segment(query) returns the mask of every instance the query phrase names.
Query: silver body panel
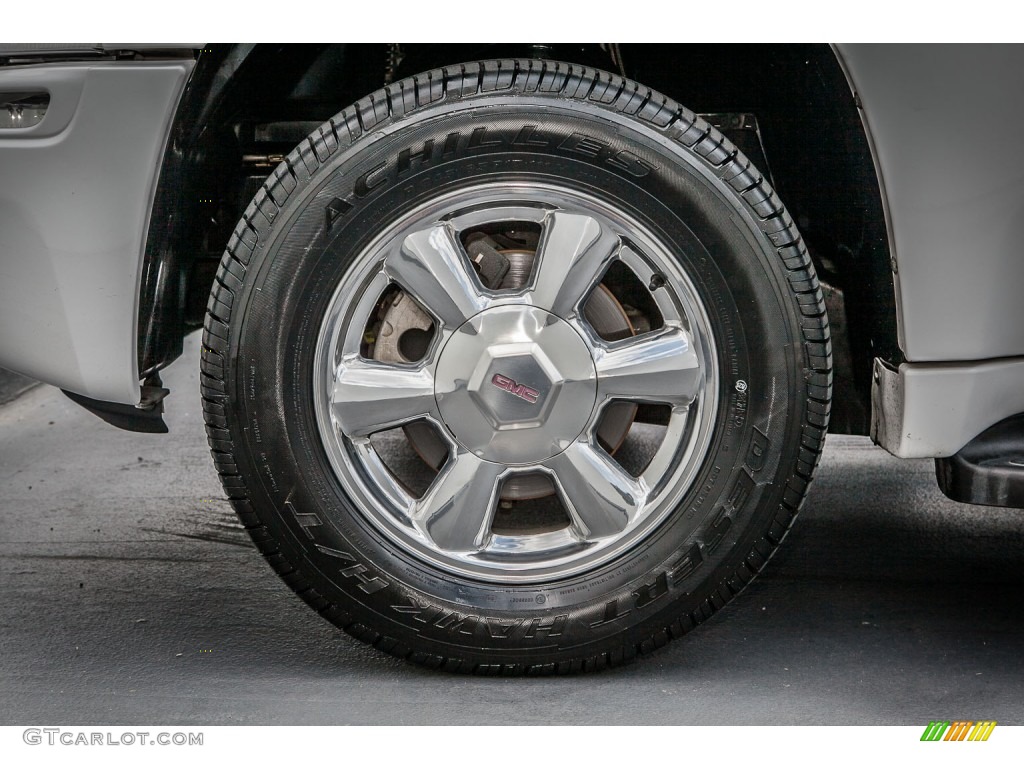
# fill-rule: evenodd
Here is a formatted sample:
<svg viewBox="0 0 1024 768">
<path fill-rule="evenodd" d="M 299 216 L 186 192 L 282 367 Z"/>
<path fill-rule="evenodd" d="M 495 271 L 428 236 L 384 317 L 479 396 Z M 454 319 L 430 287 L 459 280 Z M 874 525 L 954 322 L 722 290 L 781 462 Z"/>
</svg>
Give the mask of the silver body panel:
<svg viewBox="0 0 1024 768">
<path fill-rule="evenodd" d="M 863 115 L 876 155 L 876 168 L 882 177 L 897 268 L 901 347 L 908 362 L 968 361 L 1024 355 L 1024 305 L 1020 300 L 1024 279 L 1024 241 L 1020 236 L 1024 210 L 1024 144 L 1020 138 L 1024 115 L 1024 46 L 925 45 L 921 46 L 864 45 L 839 48 L 863 108 Z"/>
<path fill-rule="evenodd" d="M 1024 213 L 1024 150 L 1019 129 L 1024 120 L 1024 46 L 970 45 L 855 45 L 837 47 L 860 104 L 883 190 L 893 256 L 899 342 L 907 361 L 895 372 L 877 365 L 873 397 L 873 438 L 900 458 L 951 456 L 987 427 L 1024 410 L 1024 303 L 1020 298 L 1024 279 L 1024 242 L 1020 234 Z"/>
<path fill-rule="evenodd" d="M 92 53 L 101 53 L 126 50 L 142 52 L 178 49 L 183 50 L 202 48 L 203 44 L 197 43 L 81 43 L 11 43 L 9 44 L 0 44 L 0 56 L 49 56 L 61 54 Z"/>
<path fill-rule="evenodd" d="M 140 270 L 157 178 L 174 111 L 194 62 L 183 60 L 170 62 L 84 63 L 0 68 L 0 91 L 49 91 L 52 100 L 44 120 L 32 128 L 0 131 L 0 326 L 0 365 L 94 399 L 136 405 L 140 398 L 136 339 Z"/>
<path fill-rule="evenodd" d="M 901 458 L 934 458 L 951 456 L 984 430 L 1005 418 L 1024 412 L 1024 358 L 973 363 L 931 364 L 903 364 L 895 371 L 876 361 L 872 403 L 872 438 L 883 448 Z"/>
</svg>

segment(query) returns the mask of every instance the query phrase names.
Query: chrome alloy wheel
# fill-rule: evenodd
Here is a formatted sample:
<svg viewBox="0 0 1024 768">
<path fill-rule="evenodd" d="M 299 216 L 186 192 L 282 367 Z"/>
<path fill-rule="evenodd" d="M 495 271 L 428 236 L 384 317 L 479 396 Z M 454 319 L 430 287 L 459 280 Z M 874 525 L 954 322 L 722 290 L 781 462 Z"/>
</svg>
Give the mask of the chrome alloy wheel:
<svg viewBox="0 0 1024 768">
<path fill-rule="evenodd" d="M 670 515 L 690 488 L 706 454 L 717 410 L 718 366 L 709 320 L 692 284 L 671 252 L 635 219 L 588 194 L 558 186 L 482 184 L 446 195 L 400 216 L 356 257 L 332 297 L 320 331 L 314 368 L 314 397 L 319 431 L 339 484 L 373 526 L 406 553 L 446 570 L 492 582 L 540 582 L 582 573 L 632 548 Z M 617 262 L 625 266 L 656 309 L 657 321 L 615 341 L 603 337 L 588 317 L 587 304 Z M 519 288 L 486 286 L 467 249 L 467 234 L 505 226 L 538 232 L 532 266 Z M 387 430 L 427 424 L 447 450 L 426 490 L 419 495 L 398 478 L 371 437 Z M 422 353 L 409 359 L 374 359 L 366 344 L 383 298 L 396 293 L 411 298 L 427 321 Z M 537 475 L 545 477 L 567 513 L 564 527 L 510 532 L 493 525 L 506 485 Z M 644 466 L 630 471 L 615 459 L 615 447 L 600 438 L 603 419 L 621 405 L 662 407 L 664 435 Z"/>
</svg>

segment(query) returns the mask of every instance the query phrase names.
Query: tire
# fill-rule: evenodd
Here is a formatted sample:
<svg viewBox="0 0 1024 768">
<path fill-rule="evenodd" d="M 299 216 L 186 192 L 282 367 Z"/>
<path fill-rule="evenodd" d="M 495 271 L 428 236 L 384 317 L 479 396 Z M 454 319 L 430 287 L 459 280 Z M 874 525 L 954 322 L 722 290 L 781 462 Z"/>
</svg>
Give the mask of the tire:
<svg viewBox="0 0 1024 768">
<path fill-rule="evenodd" d="M 227 246 L 209 303 L 202 352 L 202 391 L 209 443 L 226 492 L 255 543 L 282 578 L 320 614 L 359 640 L 418 664 L 460 672 L 532 674 L 592 670 L 629 661 L 689 631 L 731 600 L 764 566 L 788 530 L 804 498 L 824 442 L 831 391 L 830 332 L 818 280 L 793 221 L 761 174 L 718 131 L 672 100 L 629 80 L 578 65 L 521 59 L 450 66 L 389 85 L 335 116 L 287 156 L 250 203 Z"/>
</svg>

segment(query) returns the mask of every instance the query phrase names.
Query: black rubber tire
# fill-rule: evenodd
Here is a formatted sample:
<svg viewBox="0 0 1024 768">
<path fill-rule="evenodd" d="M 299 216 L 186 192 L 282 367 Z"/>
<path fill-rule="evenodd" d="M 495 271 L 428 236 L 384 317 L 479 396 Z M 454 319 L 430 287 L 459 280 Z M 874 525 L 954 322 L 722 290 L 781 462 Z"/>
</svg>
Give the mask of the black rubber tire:
<svg viewBox="0 0 1024 768">
<path fill-rule="evenodd" d="M 759 572 L 783 539 L 800 508 L 823 446 L 831 393 L 831 348 L 823 298 L 811 262 L 791 218 L 765 179 L 733 145 L 703 120 L 659 93 L 621 77 L 581 66 L 534 59 L 453 65 L 392 84 L 339 113 L 293 150 L 267 180 L 242 217 L 223 257 L 208 306 L 202 353 L 202 392 L 209 443 L 226 492 L 257 546 L 282 578 L 319 613 L 355 637 L 403 659 L 450 671 L 511 674 L 564 673 L 624 663 L 687 632 L 727 603 Z M 317 431 L 312 399 L 312 356 L 324 308 L 351 255 L 401 208 L 484 175 L 526 181 L 554 177 L 624 206 L 674 247 L 706 306 L 719 344 L 720 404 L 712 447 L 691 490 L 673 514 L 630 552 L 581 576 L 542 585 L 487 584 L 440 571 L 391 545 L 352 505 L 331 471 Z M 426 161 L 417 154 L 429 137 L 437 151 Z"/>
</svg>

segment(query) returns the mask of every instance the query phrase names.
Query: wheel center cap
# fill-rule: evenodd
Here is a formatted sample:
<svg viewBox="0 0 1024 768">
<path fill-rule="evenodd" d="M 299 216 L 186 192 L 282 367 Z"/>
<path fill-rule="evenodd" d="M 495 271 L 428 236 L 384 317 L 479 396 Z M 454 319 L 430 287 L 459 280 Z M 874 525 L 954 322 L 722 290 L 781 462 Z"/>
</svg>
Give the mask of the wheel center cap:
<svg viewBox="0 0 1024 768">
<path fill-rule="evenodd" d="M 557 316 L 535 307 L 508 306 L 485 310 L 464 323 L 445 344 L 438 361 L 435 378 L 435 396 L 440 413 L 451 435 L 458 443 L 481 458 L 497 463 L 518 465 L 537 463 L 561 452 L 578 437 L 590 420 L 596 400 L 596 370 L 588 345 L 572 327 Z"/>
</svg>

